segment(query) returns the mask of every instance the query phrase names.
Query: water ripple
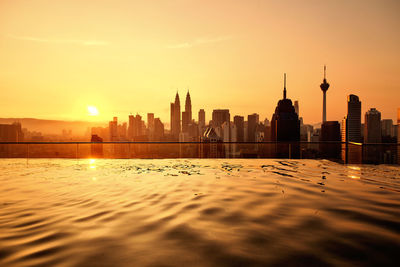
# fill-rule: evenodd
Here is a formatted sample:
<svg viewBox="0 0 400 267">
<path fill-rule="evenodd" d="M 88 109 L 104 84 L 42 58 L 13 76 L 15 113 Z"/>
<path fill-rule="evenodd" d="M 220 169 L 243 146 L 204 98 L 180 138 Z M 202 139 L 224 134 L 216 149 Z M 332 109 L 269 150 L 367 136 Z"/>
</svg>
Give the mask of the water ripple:
<svg viewBox="0 0 400 267">
<path fill-rule="evenodd" d="M 0 162 L 0 266 L 264 266 L 268 265 L 333 266 L 399 266 L 398 253 L 400 246 L 400 170 L 398 166 L 343 165 L 323 160 L 224 159 L 184 160 L 92 160 L 30 159 L 29 164 L 19 159 L 7 159 Z"/>
</svg>

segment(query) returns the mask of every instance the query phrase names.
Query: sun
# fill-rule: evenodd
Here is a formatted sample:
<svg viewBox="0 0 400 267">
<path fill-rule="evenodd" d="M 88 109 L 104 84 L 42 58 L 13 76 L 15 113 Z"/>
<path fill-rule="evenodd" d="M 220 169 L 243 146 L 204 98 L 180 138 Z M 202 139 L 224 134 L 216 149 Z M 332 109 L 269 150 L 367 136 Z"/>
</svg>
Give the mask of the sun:
<svg viewBox="0 0 400 267">
<path fill-rule="evenodd" d="M 90 116 L 97 116 L 99 114 L 98 109 L 94 106 L 89 106 L 87 107 L 88 113 Z"/>
</svg>

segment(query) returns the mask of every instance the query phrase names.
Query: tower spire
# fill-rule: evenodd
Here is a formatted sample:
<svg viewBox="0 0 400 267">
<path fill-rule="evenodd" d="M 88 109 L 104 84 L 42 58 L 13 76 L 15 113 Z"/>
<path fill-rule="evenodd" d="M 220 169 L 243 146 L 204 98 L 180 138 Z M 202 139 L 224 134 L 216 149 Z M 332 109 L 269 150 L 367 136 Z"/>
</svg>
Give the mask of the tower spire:
<svg viewBox="0 0 400 267">
<path fill-rule="evenodd" d="M 286 73 L 284 73 L 284 88 L 283 95 L 283 99 L 286 99 Z"/>
<path fill-rule="evenodd" d="M 326 120 L 326 93 L 329 88 L 329 83 L 327 83 L 326 76 L 326 65 L 324 65 L 324 77 L 323 82 L 320 86 L 320 87 L 323 92 L 323 107 L 322 122 L 325 122 Z"/>
</svg>

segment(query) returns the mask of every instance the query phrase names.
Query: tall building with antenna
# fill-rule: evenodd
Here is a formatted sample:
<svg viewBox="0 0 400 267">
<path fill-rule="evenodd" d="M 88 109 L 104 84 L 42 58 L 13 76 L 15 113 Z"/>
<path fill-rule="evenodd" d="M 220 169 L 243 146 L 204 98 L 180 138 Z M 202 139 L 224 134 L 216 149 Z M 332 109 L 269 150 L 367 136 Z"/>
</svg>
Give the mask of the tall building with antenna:
<svg viewBox="0 0 400 267">
<path fill-rule="evenodd" d="M 323 93 L 323 108 L 321 129 L 320 136 L 319 140 L 323 142 L 319 144 L 319 148 L 326 158 L 339 158 L 341 151 L 340 139 L 341 141 L 340 123 L 337 121 L 326 121 L 326 93 L 330 85 L 326 79 L 326 66 L 324 66 L 324 76 L 323 83 L 321 83 L 320 87 Z M 333 143 L 327 143 L 331 141 Z"/>
<path fill-rule="evenodd" d="M 286 89 L 286 72 L 284 75 L 284 84 L 283 99 L 279 100 L 278 104 L 272 117 L 271 124 L 271 140 L 279 142 L 296 141 L 300 141 L 300 123 L 298 115 L 296 112 L 291 100 L 286 97 L 287 92 Z"/>
<path fill-rule="evenodd" d="M 322 123 L 326 122 L 326 93 L 330 85 L 331 84 L 327 83 L 326 76 L 326 64 L 324 67 L 324 76 L 323 83 L 321 83 L 320 87 L 323 92 L 323 108 Z"/>
</svg>

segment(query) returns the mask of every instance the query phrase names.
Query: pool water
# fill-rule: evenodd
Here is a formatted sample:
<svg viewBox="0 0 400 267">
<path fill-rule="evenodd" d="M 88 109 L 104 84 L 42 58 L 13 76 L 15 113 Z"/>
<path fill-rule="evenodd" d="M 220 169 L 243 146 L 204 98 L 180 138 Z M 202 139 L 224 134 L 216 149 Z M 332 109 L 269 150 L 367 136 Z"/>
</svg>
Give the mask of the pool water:
<svg viewBox="0 0 400 267">
<path fill-rule="evenodd" d="M 370 266 L 399 265 L 400 239 L 400 167 L 385 165 L 344 165 L 324 160 L 228 159 L 163 159 L 158 160 L 124 159 L 77 160 L 63 159 L 1 159 L 0 164 L 0 266 L 245 266 L 290 265 L 314 266 L 327 265 L 346 266 L 363 265 Z"/>
</svg>

